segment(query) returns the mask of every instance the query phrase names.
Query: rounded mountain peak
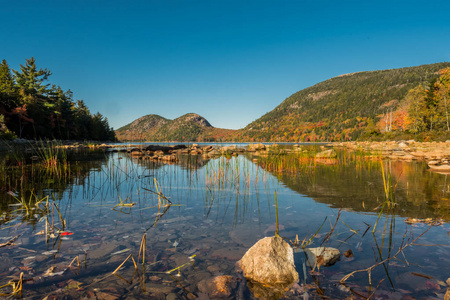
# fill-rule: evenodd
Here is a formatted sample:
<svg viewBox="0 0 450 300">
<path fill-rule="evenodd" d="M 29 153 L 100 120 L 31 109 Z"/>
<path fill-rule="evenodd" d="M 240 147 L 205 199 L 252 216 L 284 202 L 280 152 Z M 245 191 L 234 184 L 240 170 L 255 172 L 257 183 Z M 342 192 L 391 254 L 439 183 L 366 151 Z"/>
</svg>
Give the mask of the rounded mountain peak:
<svg viewBox="0 0 450 300">
<path fill-rule="evenodd" d="M 204 127 L 212 127 L 212 125 L 203 117 L 197 114 L 193 113 L 188 113 L 176 119 L 175 121 L 191 123 L 196 123 L 201 126 Z"/>
</svg>

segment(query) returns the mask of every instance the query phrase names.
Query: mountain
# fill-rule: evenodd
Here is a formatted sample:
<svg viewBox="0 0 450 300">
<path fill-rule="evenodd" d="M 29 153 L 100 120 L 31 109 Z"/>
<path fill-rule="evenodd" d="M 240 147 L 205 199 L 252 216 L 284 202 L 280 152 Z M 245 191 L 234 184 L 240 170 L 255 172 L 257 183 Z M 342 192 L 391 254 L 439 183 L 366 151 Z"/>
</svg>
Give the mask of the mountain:
<svg viewBox="0 0 450 300">
<path fill-rule="evenodd" d="M 431 81 L 439 76 L 438 71 L 450 66 L 450 63 L 438 63 L 429 65 L 378 71 L 368 71 L 341 75 L 319 83 L 295 93 L 286 99 L 273 110 L 252 122 L 239 132 L 238 140 L 255 141 L 283 141 L 290 142 L 320 140 L 354 140 L 364 135 L 367 131 L 376 130 L 377 123 L 388 114 L 392 117 L 393 113 L 405 106 L 405 97 L 410 90 L 421 84 L 425 86 L 429 85 Z"/>
<path fill-rule="evenodd" d="M 214 128 L 206 119 L 199 115 L 194 113 L 188 113 L 173 120 L 167 119 L 158 115 L 150 114 L 137 119 L 134 121 L 116 130 L 116 134 L 119 140 L 124 141 L 183 141 L 218 141 L 221 136 L 229 136 L 232 130 Z"/>
<path fill-rule="evenodd" d="M 196 114 L 187 114 L 174 120 L 169 120 L 157 115 L 146 115 L 115 131 L 119 140 L 172 141 L 208 141 L 212 142 L 231 141 L 256 142 L 343 141 L 379 137 L 387 139 L 396 138 L 405 139 L 416 138 L 420 140 L 450 139 L 449 104 L 442 91 L 450 90 L 450 68 L 446 74 L 439 71 L 450 67 L 450 63 L 438 63 L 397 69 L 351 73 L 338 76 L 299 91 L 290 96 L 274 109 L 240 130 L 232 130 L 215 128 L 204 118 Z M 443 88 L 438 92 L 439 87 L 434 84 L 439 82 Z M 415 112 L 410 112 L 412 106 Z M 443 86 L 445 81 L 448 86 Z"/>
</svg>

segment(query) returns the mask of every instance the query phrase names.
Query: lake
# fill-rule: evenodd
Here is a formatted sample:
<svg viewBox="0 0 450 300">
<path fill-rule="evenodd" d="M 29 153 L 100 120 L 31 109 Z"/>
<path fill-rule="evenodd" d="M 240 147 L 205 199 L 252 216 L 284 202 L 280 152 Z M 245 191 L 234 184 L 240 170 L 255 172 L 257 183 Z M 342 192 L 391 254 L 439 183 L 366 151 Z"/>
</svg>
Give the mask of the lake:
<svg viewBox="0 0 450 300">
<path fill-rule="evenodd" d="M 319 145 L 303 145 L 300 151 L 292 151 L 292 145 L 283 145 L 273 153 L 247 152 L 211 157 L 178 153 L 176 162 L 167 163 L 132 156 L 115 148 L 103 150 L 37 150 L 31 153 L 13 151 L 1 153 L 0 206 L 0 285 L 6 285 L 0 291 L 5 296 L 22 293 L 26 299 L 154 299 L 206 299 L 219 297 L 211 289 L 211 278 L 228 275 L 229 282 L 220 295 L 225 299 L 255 299 L 255 293 L 235 265 L 251 246 L 264 237 L 274 235 L 278 225 L 279 235 L 292 245 L 299 282 L 289 286 L 282 296 L 266 295 L 259 298 L 308 299 L 344 299 L 348 298 L 399 299 L 443 299 L 447 289 L 446 281 L 450 276 L 450 225 L 450 179 L 444 174 L 430 172 L 424 162 L 389 161 L 355 152 L 337 151 L 337 158 L 314 160 L 314 154 L 322 150 Z M 334 247 L 341 251 L 340 261 L 329 267 L 311 265 L 303 249 L 318 246 Z"/>
</svg>

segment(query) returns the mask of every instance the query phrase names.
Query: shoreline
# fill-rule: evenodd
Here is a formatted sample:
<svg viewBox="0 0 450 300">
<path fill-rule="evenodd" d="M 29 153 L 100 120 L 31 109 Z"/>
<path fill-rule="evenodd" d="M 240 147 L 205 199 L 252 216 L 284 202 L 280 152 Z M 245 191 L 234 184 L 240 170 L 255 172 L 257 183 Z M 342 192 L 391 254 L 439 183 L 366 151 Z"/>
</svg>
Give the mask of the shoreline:
<svg viewBox="0 0 450 300">
<path fill-rule="evenodd" d="M 130 150 L 134 148 L 144 148 L 150 145 L 161 145 L 165 144 L 169 146 L 180 145 L 195 146 L 215 145 L 219 147 L 228 147 L 224 145 L 242 145 L 247 148 L 254 148 L 258 145 L 265 145 L 269 147 L 275 145 L 291 145 L 295 147 L 306 145 L 319 145 L 322 147 L 341 148 L 353 151 L 360 151 L 370 156 L 374 156 L 393 160 L 414 161 L 425 161 L 432 168 L 443 170 L 447 169 L 450 173 L 450 140 L 443 142 L 418 142 L 413 140 L 405 141 L 363 141 L 341 142 L 307 143 L 287 143 L 265 142 L 241 142 L 237 143 L 229 142 L 142 142 L 135 143 L 123 142 L 80 141 L 66 140 L 53 140 L 41 141 L 33 140 L 18 139 L 11 141 L 0 141 L 0 151 L 7 151 L 13 148 L 32 148 L 52 144 L 59 148 L 70 149 L 100 149 L 123 148 Z"/>
</svg>

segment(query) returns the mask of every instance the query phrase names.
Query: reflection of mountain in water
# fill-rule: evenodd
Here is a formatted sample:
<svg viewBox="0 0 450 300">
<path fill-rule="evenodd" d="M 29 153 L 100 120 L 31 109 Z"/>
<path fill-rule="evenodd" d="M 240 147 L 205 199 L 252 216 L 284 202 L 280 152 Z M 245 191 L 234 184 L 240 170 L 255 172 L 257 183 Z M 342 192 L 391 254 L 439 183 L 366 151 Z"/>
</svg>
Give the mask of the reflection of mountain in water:
<svg viewBox="0 0 450 300">
<path fill-rule="evenodd" d="M 377 213 L 376 208 L 382 204 L 385 198 L 385 193 L 380 162 L 359 160 L 348 161 L 348 157 L 343 157 L 347 154 L 341 153 L 340 158 L 332 165 L 316 164 L 311 160 L 295 172 L 277 172 L 273 170 L 264 158 L 259 158 L 258 165 L 270 172 L 289 188 L 312 198 L 316 201 L 327 204 L 335 208 L 342 208 L 360 212 Z M 385 162 L 384 167 L 392 178 L 392 186 L 395 190 L 394 196 L 397 203 L 396 213 L 402 217 L 425 218 L 441 218 L 450 221 L 450 213 L 448 201 L 450 194 L 449 188 L 450 180 L 446 175 L 429 172 L 425 163 L 396 161 L 394 162 Z"/>
</svg>

